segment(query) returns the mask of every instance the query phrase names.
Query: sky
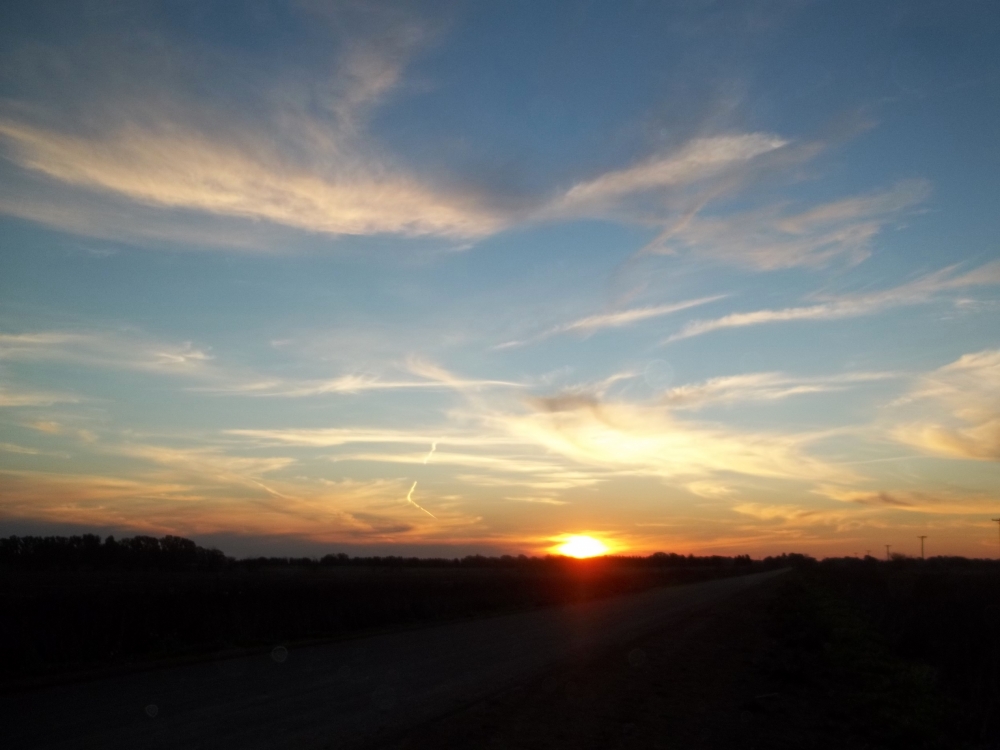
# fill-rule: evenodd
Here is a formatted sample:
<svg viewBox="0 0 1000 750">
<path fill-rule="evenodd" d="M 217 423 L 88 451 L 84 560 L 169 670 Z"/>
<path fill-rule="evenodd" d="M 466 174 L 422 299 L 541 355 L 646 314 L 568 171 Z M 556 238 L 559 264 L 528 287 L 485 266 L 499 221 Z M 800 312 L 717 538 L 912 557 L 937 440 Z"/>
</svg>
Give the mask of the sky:
<svg viewBox="0 0 1000 750">
<path fill-rule="evenodd" d="M 929 554 L 997 556 L 1000 497 L 1000 10 L 991 0 L 679 0 L 675 2 L 192 2 L 9 2 L 0 13 L 0 533 L 179 534 L 236 554 L 543 554 L 573 534 L 594 536 L 616 553 L 879 555 L 918 554 L 922 534 Z"/>
</svg>

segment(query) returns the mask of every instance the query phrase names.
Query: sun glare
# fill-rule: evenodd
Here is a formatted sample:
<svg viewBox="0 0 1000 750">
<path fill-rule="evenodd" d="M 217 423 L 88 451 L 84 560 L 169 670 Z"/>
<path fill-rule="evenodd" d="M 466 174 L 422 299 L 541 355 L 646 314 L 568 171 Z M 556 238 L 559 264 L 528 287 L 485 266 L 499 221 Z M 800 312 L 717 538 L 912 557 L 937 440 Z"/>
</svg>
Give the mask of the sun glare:
<svg viewBox="0 0 1000 750">
<path fill-rule="evenodd" d="M 581 535 L 573 535 L 567 537 L 556 549 L 561 554 L 577 558 L 587 558 L 602 555 L 608 553 L 608 547 L 602 542 L 592 537 Z"/>
</svg>

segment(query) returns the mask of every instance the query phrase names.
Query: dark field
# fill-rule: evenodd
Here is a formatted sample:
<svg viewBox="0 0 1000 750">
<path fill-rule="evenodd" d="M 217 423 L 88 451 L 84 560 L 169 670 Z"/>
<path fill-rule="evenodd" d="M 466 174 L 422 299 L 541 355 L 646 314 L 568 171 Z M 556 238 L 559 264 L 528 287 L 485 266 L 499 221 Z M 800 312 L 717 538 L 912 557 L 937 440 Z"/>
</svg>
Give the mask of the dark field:
<svg viewBox="0 0 1000 750">
<path fill-rule="evenodd" d="M 810 685 L 810 671 L 818 672 L 832 689 L 876 737 L 885 732 L 889 746 L 934 747 L 1000 747 L 1000 562 L 957 558 L 933 558 L 928 560 L 898 559 L 891 562 L 831 560 L 802 572 L 800 586 L 791 590 L 775 622 L 775 633 L 786 651 L 796 657 L 788 674 Z"/>
<path fill-rule="evenodd" d="M 2 540 L 0 559 L 0 636 L 9 647 L 0 678 L 7 686 L 152 662 L 229 654 L 470 617 L 587 600 L 663 586 L 707 580 L 760 569 L 746 558 L 699 558 L 663 555 L 646 558 L 467 558 L 455 560 L 326 557 L 319 561 L 304 559 L 262 559 L 235 561 L 176 538 L 160 540 L 141 537 L 108 545 L 95 537 L 64 540 Z"/>
<path fill-rule="evenodd" d="M 646 558 L 467 558 L 456 560 L 326 557 L 320 560 L 261 559 L 236 561 L 180 540 L 139 539 L 114 543 L 0 542 L 0 635 L 8 646 L 2 677 L 7 689 L 112 671 L 272 649 L 583 601 L 778 568 L 792 571 L 615 652 L 594 650 L 549 670 L 534 680 L 411 730 L 388 745 L 394 748 L 533 747 L 622 748 L 1000 748 L 1000 562 L 959 558 L 833 559 L 818 562 L 801 554 L 764 559 L 656 555 Z"/>
<path fill-rule="evenodd" d="M 477 746 L 496 748 L 656 748 L 869 749 L 983 749 L 1000 747 L 1000 650 L 997 643 L 1000 563 L 939 558 L 925 561 L 832 560 L 800 564 L 795 570 L 674 629 L 639 640 L 624 650 L 589 656 L 388 743 L 387 748 L 403 750 L 432 747 L 448 750 Z"/>
</svg>

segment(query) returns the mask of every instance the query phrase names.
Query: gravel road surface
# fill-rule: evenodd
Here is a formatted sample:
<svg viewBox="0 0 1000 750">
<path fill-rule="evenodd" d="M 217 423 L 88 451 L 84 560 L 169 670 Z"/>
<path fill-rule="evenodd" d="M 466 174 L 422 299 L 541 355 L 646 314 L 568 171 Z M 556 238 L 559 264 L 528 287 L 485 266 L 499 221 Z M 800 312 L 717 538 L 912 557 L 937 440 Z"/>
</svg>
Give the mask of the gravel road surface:
<svg viewBox="0 0 1000 750">
<path fill-rule="evenodd" d="M 548 667 L 579 654 L 612 649 L 683 620 L 776 574 L 763 573 L 690 585 L 655 589 L 630 595 L 288 650 L 281 647 L 265 654 L 129 674 L 93 681 L 33 690 L 0 698 L 4 748 L 193 749 L 354 748 L 398 733 L 538 675 Z"/>
</svg>

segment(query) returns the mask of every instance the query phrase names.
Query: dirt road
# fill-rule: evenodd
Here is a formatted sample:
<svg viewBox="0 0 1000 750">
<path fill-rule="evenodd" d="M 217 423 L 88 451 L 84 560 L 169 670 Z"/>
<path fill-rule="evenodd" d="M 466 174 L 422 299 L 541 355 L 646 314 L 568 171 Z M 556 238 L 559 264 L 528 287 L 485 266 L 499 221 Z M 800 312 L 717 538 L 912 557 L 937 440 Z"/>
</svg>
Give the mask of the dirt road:
<svg viewBox="0 0 1000 750">
<path fill-rule="evenodd" d="M 1 712 L 5 748 L 240 748 L 338 748 L 359 746 L 417 725 L 537 675 L 550 666 L 578 654 L 620 647 L 648 633 L 666 628 L 775 575 L 765 573 L 698 584 L 650 590 L 638 594 L 292 650 L 277 647 L 271 654 L 204 663 L 32 691 L 3 698 Z"/>
</svg>

